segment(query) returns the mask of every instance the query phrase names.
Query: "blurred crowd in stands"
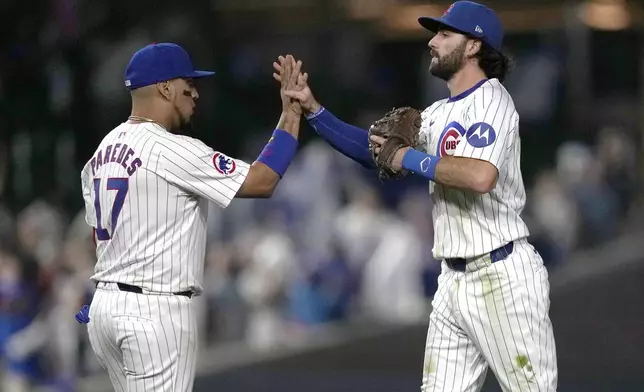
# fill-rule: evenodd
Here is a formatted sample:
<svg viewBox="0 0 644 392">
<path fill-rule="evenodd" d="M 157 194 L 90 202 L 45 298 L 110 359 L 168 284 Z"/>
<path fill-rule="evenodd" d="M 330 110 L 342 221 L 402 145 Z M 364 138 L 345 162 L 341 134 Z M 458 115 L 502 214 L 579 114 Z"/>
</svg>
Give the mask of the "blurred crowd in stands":
<svg viewBox="0 0 644 392">
<path fill-rule="evenodd" d="M 427 183 L 414 178 L 384 183 L 318 140 L 305 144 L 271 200 L 236 200 L 224 211 L 212 205 L 203 294 L 199 299 L 202 348 L 242 341 L 254 350 L 268 350 L 297 343 L 322 325 L 363 317 L 387 324 L 425 321 L 441 264 L 432 258 L 431 202 L 427 193 Z M 254 26 L 245 33 L 257 35 L 252 40 L 233 32 L 245 26 L 240 19 L 218 21 L 206 11 L 209 0 L 188 8 L 173 1 L 178 10 L 142 1 L 82 2 L 74 0 L 43 0 L 36 2 L 1 1 L 0 25 L 8 27 L 0 40 L 0 109 L 7 131 L 0 134 L 6 143 L 23 131 L 33 131 L 33 142 L 52 148 L 47 135 L 72 128 L 77 149 L 93 149 L 100 136 L 124 118 L 130 108 L 122 84 L 122 66 L 136 49 L 156 39 L 190 42 L 202 65 L 214 63 L 211 39 L 223 47 L 234 38 L 242 42 L 231 53 L 230 78 L 220 77 L 217 83 L 227 89 L 224 98 L 202 93 L 203 123 L 216 123 L 229 133 L 258 125 L 246 109 L 249 105 L 257 115 L 275 112 L 263 93 L 277 94 L 264 53 L 279 54 L 287 45 Z M 45 199 L 20 198 L 23 165 L 15 158 L 28 153 L 49 171 L 31 173 L 35 190 L 52 195 L 65 186 L 76 207 L 81 200 L 79 170 L 63 151 L 57 164 L 53 152 L 40 153 L 16 143 L 9 158 L 3 145 L 0 151 L 3 160 L 13 159 L 13 173 L 7 173 L 6 161 L 0 162 L 0 192 L 5 196 L 8 177 L 12 177 L 20 208 L 0 207 L 0 391 L 26 392 L 36 385 L 55 391 L 74 391 L 77 377 L 101 372 L 88 343 L 85 326 L 77 323 L 73 315 L 92 298 L 94 288 L 90 280 L 95 262 L 94 245 L 82 210 L 71 215 Z M 528 185 L 528 205 L 523 213 L 532 233 L 531 237 L 552 272 L 576 249 L 599 245 L 631 227 L 637 216 L 630 213 L 637 190 L 634 135 L 617 126 L 604 128 L 590 145 L 572 141 L 560 144 L 552 167 L 543 169 Z M 381 110 L 398 91 L 406 97 L 408 85 L 396 89 L 390 68 L 364 70 L 363 65 L 372 66 L 372 38 L 350 29 L 329 37 L 323 32 L 305 39 L 294 33 L 288 49 L 319 60 L 320 73 L 329 69 L 333 83 L 317 78 L 319 89 L 336 84 L 351 86 L 363 95 L 337 93 L 334 110 L 365 101 L 377 107 L 351 118 L 360 118 L 357 125 L 366 126 Z M 531 69 L 518 78 L 535 83 L 525 88 L 528 105 L 544 123 L 550 119 L 537 109 L 535 89 L 545 84 L 543 74 Z M 404 54 L 390 63 L 418 63 L 415 57 Z M 249 146 L 243 160 L 252 161 L 260 149 Z M 415 81 L 408 70 L 402 81 L 415 86 Z M 266 141 L 267 131 L 262 131 L 258 145 Z M 417 52 L 426 51 L 422 41 Z"/>
<path fill-rule="evenodd" d="M 294 344 L 321 325 L 364 317 L 386 323 L 422 322 L 427 316 L 427 303 L 435 289 L 440 264 L 432 258 L 431 204 L 425 182 L 412 179 L 380 184 L 373 175 L 318 141 L 306 144 L 271 200 L 235 200 L 226 210 L 211 206 L 204 295 L 199 300 L 204 347 L 230 342 L 245 342 L 251 349 L 264 350 Z M 94 289 L 90 279 L 95 259 L 91 231 L 84 221 L 84 211 L 70 218 L 43 201 L 35 201 L 14 217 L 6 210 L 0 215 L 0 343 L 3 368 L 3 391 L 26 391 L 28 383 L 46 384 L 59 391 L 73 391 L 76 377 L 99 371 L 87 341 L 85 327 L 74 320 L 75 311 L 90 300 Z M 605 129 L 593 147 L 570 141 L 560 146 L 555 167 L 540 174 L 529 192 L 525 215 L 532 233 L 532 238 L 553 274 L 569 253 L 581 247 L 594 246 L 615 237 L 624 226 L 635 192 L 633 144 L 616 129 Z"/>
</svg>

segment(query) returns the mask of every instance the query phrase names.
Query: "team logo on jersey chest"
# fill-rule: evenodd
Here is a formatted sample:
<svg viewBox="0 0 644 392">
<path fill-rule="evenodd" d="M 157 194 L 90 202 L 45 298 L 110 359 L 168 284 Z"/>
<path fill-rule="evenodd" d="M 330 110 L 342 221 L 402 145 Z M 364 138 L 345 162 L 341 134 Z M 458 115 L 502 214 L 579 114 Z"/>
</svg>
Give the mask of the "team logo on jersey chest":
<svg viewBox="0 0 644 392">
<path fill-rule="evenodd" d="M 437 146 L 437 150 L 436 155 L 442 157 L 448 155 L 453 155 L 460 140 L 465 133 L 465 129 L 457 122 L 451 122 L 445 127 L 440 136 Z"/>
<path fill-rule="evenodd" d="M 229 175 L 235 172 L 236 168 L 236 162 L 231 158 L 221 153 L 216 152 L 213 157 L 213 164 L 216 170 L 220 173 L 224 175 Z"/>
</svg>

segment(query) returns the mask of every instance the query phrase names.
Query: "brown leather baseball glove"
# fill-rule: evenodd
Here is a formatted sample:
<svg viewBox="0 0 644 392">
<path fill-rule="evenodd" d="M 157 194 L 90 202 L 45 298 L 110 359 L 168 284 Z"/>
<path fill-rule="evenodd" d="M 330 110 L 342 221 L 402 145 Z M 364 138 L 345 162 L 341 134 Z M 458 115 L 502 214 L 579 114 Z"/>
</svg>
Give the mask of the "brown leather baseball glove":
<svg viewBox="0 0 644 392">
<path fill-rule="evenodd" d="M 420 143 L 420 138 L 419 133 L 422 120 L 420 111 L 410 107 L 396 108 L 389 112 L 382 118 L 374 122 L 369 129 L 370 150 L 374 161 L 377 167 L 380 181 L 391 178 L 402 178 L 408 175 L 408 170 L 395 171 L 392 167 L 391 163 L 395 153 L 401 148 L 408 146 L 414 148 L 418 147 Z M 374 153 L 377 146 L 370 139 L 371 135 L 381 136 L 387 140 L 382 145 L 378 154 Z"/>
</svg>

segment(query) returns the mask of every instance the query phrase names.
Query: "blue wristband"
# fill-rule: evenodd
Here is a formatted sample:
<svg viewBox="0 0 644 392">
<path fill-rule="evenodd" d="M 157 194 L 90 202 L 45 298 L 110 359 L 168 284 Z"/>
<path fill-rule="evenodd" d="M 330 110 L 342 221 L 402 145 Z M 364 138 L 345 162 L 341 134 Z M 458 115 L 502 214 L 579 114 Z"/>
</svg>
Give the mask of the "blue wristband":
<svg viewBox="0 0 644 392">
<path fill-rule="evenodd" d="M 275 129 L 271 138 L 257 159 L 257 161 L 261 162 L 268 166 L 280 176 L 280 178 L 283 177 L 297 150 L 298 143 L 297 139 L 287 132 L 280 129 Z"/>
<path fill-rule="evenodd" d="M 305 116 L 306 119 L 309 120 L 310 120 L 320 115 L 325 109 L 322 105 L 315 113 L 310 113 Z"/>
<path fill-rule="evenodd" d="M 436 167 L 441 157 L 429 155 L 414 149 L 409 149 L 403 157 L 402 167 L 414 173 L 433 181 L 435 175 Z"/>
</svg>

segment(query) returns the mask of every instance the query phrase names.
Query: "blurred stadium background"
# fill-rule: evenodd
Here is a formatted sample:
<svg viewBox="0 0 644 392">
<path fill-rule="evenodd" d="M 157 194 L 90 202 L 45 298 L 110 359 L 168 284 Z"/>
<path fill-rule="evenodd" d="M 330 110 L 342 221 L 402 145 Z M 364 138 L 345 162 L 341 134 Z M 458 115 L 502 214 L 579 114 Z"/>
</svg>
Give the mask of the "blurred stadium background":
<svg viewBox="0 0 644 392">
<path fill-rule="evenodd" d="M 83 218 L 79 172 L 105 133 L 129 115 L 129 97 L 123 86 L 122 73 L 131 53 L 150 42 L 174 41 L 188 48 L 199 67 L 217 70 L 217 76 L 199 85 L 201 95 L 192 135 L 229 154 L 252 161 L 278 121 L 280 103 L 270 64 L 280 54 L 291 53 L 303 60 L 317 98 L 343 119 L 365 126 L 394 106 L 407 105 L 423 108 L 446 94 L 446 86 L 427 74 L 429 36 L 415 22 L 419 15 L 441 15 L 450 2 L 410 0 L 195 0 L 187 2 L 136 0 L 1 0 L 0 5 L 0 341 L 2 365 L 1 391 L 110 391 L 110 385 L 88 345 L 85 327 L 76 323 L 74 313 L 92 297 L 93 245 Z M 384 184 L 326 146 L 304 124 L 302 150 L 272 200 L 237 200 L 226 210 L 211 209 L 204 297 L 199 298 L 202 354 L 195 391 L 418 391 L 426 327 L 440 263 L 431 258 L 432 232 L 426 182 L 412 180 Z M 548 266 L 552 284 L 552 315 L 558 347 L 561 391 L 644 391 L 644 214 L 642 209 L 644 105 L 644 4 L 624 1 L 490 0 L 485 3 L 498 10 L 507 28 L 506 48 L 517 60 L 517 68 L 506 84 L 521 114 L 524 178 L 529 192 L 525 218 Z M 499 391 L 491 372 L 484 391 Z"/>
</svg>

